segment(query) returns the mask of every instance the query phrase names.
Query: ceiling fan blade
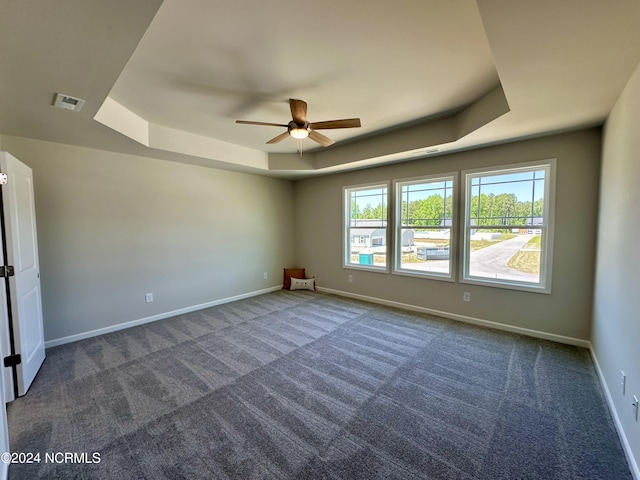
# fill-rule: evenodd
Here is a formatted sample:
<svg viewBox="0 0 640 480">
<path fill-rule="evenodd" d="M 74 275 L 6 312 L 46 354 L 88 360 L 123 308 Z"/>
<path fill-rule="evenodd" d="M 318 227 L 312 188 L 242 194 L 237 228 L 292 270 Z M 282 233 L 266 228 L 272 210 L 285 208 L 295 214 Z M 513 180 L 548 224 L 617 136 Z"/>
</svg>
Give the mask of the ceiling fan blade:
<svg viewBox="0 0 640 480">
<path fill-rule="evenodd" d="M 361 127 L 361 123 L 359 118 L 353 118 L 347 119 L 325 121 L 319 122 L 310 123 L 310 127 L 315 130 L 322 129 L 354 128 Z"/>
<path fill-rule="evenodd" d="M 299 125 L 303 125 L 306 123 L 307 113 L 307 103 L 301 100 L 295 99 L 289 99 L 290 108 L 293 120 L 293 121 Z"/>
<path fill-rule="evenodd" d="M 241 124 L 255 125 L 268 126 L 288 127 L 288 125 L 286 124 L 280 124 L 265 122 L 246 121 L 240 120 L 236 120 L 236 124 Z"/>
<path fill-rule="evenodd" d="M 309 134 L 308 138 L 320 144 L 325 147 L 329 146 L 335 143 L 333 140 L 317 132 L 312 130 Z"/>
<path fill-rule="evenodd" d="M 287 131 L 277 136 L 266 142 L 266 144 L 272 144 L 277 143 L 283 140 L 289 136 L 289 132 Z"/>
</svg>

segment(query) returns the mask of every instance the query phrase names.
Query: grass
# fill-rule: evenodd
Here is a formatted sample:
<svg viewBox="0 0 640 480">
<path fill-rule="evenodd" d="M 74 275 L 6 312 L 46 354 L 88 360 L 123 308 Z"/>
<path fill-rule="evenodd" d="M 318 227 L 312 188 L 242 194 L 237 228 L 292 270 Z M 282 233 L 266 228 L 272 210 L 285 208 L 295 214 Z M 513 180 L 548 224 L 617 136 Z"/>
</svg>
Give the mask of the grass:
<svg viewBox="0 0 640 480">
<path fill-rule="evenodd" d="M 382 266 L 386 265 L 386 254 L 374 253 L 373 257 L 373 261 L 375 266 Z M 359 254 L 352 254 L 351 257 L 351 262 L 354 264 L 361 264 L 359 263 L 360 261 Z M 367 264 L 362 264 L 365 265 Z"/>
<path fill-rule="evenodd" d="M 404 253 L 403 251 L 402 256 L 402 264 L 409 263 L 422 263 L 425 261 L 418 258 L 415 253 L 411 252 L 412 253 Z"/>
<path fill-rule="evenodd" d="M 507 266 L 522 272 L 536 274 L 540 274 L 540 256 L 541 236 L 535 236 L 519 251 L 507 262 Z"/>
<path fill-rule="evenodd" d="M 517 235 L 513 234 L 507 234 L 503 233 L 500 238 L 493 240 L 471 240 L 471 251 L 477 250 L 483 248 L 496 244 L 500 242 L 514 238 Z"/>
<path fill-rule="evenodd" d="M 524 249 L 525 248 L 538 248 L 538 250 L 541 246 L 541 237 L 542 236 L 538 235 L 534 237 L 525 245 Z"/>
<path fill-rule="evenodd" d="M 449 244 L 449 240 L 447 239 L 443 239 L 421 238 L 415 238 L 413 242 L 417 245 L 422 244 L 427 244 L 425 245 L 419 245 L 421 246 L 425 246 L 434 245 L 432 246 L 444 245 L 448 246 Z"/>
</svg>

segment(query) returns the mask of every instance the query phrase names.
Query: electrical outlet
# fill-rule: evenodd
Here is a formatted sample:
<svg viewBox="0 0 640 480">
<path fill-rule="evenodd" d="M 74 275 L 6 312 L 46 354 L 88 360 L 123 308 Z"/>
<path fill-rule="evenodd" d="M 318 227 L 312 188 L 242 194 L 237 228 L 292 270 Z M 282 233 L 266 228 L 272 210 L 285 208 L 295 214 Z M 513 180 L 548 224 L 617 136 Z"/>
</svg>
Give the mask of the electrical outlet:
<svg viewBox="0 0 640 480">
<path fill-rule="evenodd" d="M 620 385 L 621 383 L 622 394 L 625 395 L 626 391 L 626 375 L 624 371 L 621 371 L 621 378 Z"/>
<path fill-rule="evenodd" d="M 145 296 L 145 302 L 148 303 L 152 303 L 153 301 L 153 293 L 146 293 Z"/>
<path fill-rule="evenodd" d="M 637 396 L 634 395 L 633 397 L 633 401 L 632 405 L 633 409 L 633 413 L 635 421 L 638 421 L 638 416 L 639 404 Z"/>
<path fill-rule="evenodd" d="M 471 298 L 471 293 L 469 292 L 464 292 L 463 295 L 463 301 L 468 302 L 470 302 Z"/>
<path fill-rule="evenodd" d="M 268 272 L 264 272 L 263 274 L 263 278 L 266 279 L 268 279 Z"/>
<path fill-rule="evenodd" d="M 348 275 L 348 282 L 351 283 L 353 282 L 353 278 L 352 275 Z"/>
</svg>

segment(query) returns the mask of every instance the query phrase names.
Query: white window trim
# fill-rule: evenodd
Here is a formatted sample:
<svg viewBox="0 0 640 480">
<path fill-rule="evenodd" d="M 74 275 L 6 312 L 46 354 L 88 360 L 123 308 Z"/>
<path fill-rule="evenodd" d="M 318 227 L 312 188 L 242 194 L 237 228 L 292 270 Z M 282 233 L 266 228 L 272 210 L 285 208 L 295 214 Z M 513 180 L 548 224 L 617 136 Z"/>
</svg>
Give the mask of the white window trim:
<svg viewBox="0 0 640 480">
<path fill-rule="evenodd" d="M 390 181 L 383 181 L 381 182 L 374 182 L 362 184 L 346 186 L 342 187 L 342 209 L 343 213 L 342 232 L 342 267 L 346 269 L 361 270 L 373 272 L 389 273 L 391 261 L 391 252 L 390 215 L 393 205 L 393 200 L 390 194 Z M 347 255 L 349 254 L 350 228 L 350 192 L 354 190 L 365 190 L 386 187 L 387 195 L 387 205 L 386 232 L 386 265 L 384 266 L 354 264 L 347 261 Z"/>
<path fill-rule="evenodd" d="M 547 294 L 551 294 L 555 215 L 556 189 L 556 172 L 557 158 L 547 159 L 506 165 L 494 166 L 462 171 L 461 174 L 464 181 L 464 189 L 462 199 L 464 203 L 464 213 L 460 222 L 462 234 L 462 261 L 460 265 L 460 283 L 478 285 Z M 547 225 L 543 230 L 542 244 L 545 246 L 541 252 L 541 276 L 539 284 L 533 284 L 511 280 L 494 280 L 478 277 L 469 277 L 468 272 L 470 248 L 469 223 L 470 214 L 469 210 L 470 182 L 470 176 L 481 173 L 503 173 L 512 172 L 519 169 L 529 169 L 548 165 L 549 178 L 545 182 L 545 194 L 544 215 Z"/>
<path fill-rule="evenodd" d="M 458 172 L 445 173 L 416 177 L 397 179 L 393 179 L 394 206 L 393 213 L 394 228 L 393 235 L 393 263 L 392 272 L 393 274 L 425 279 L 455 282 L 458 252 L 457 248 L 458 228 L 457 212 L 458 180 Z M 418 272 L 414 270 L 404 269 L 401 268 L 401 225 L 402 217 L 401 210 L 402 206 L 401 191 L 401 186 L 408 184 L 416 184 L 428 182 L 446 181 L 447 180 L 452 180 L 452 223 L 450 227 L 449 262 L 449 274 L 433 272 Z"/>
</svg>

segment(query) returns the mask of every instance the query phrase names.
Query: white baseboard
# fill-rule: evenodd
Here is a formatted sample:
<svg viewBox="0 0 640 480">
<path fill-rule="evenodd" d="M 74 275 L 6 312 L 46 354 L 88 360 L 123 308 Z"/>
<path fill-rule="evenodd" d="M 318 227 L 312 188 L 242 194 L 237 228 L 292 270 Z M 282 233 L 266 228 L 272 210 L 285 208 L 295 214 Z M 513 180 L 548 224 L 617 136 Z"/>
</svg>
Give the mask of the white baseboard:
<svg viewBox="0 0 640 480">
<path fill-rule="evenodd" d="M 634 455 L 625 433 L 617 410 L 613 401 L 613 398 L 607 384 L 603 373 L 601 369 L 596 355 L 591 345 L 590 346 L 591 355 L 602 387 L 604 392 L 609 409 L 614 421 L 615 426 L 633 476 L 635 480 L 640 480 L 640 469 Z"/>
<path fill-rule="evenodd" d="M 571 345 L 587 348 L 590 348 L 590 341 L 550 333 L 521 327 L 514 326 L 477 318 L 428 308 L 359 294 L 322 287 L 317 287 L 317 290 L 338 295 L 362 300 L 407 310 L 430 314 L 467 323 L 510 332 Z"/>
<path fill-rule="evenodd" d="M 346 297 L 354 298 L 375 303 L 417 312 L 431 314 L 463 322 L 511 332 L 586 348 L 590 348 L 590 341 L 584 340 L 500 323 L 473 317 L 423 307 L 349 292 L 322 287 L 317 287 L 317 290 Z M 45 342 L 45 348 L 48 348 L 140 325 L 186 313 L 275 291 L 280 290 L 283 286 L 276 286 L 231 297 L 224 298 L 201 304 L 187 307 L 115 325 L 51 340 Z"/>
<path fill-rule="evenodd" d="M 45 342 L 45 348 L 48 348 L 69 343 L 88 338 L 125 329 L 144 324 L 199 310 L 206 308 L 247 298 L 283 289 L 281 284 L 273 287 L 212 301 L 167 312 L 111 326 L 85 332 L 51 340 Z"/>
<path fill-rule="evenodd" d="M 640 480 L 640 470 L 624 431 L 617 411 L 590 341 L 513 326 L 476 318 L 427 308 L 343 291 L 317 286 L 317 290 L 346 297 L 353 298 L 407 310 L 436 315 L 446 318 L 473 324 L 511 332 L 586 348 L 590 350 L 599 379 L 605 394 L 606 400 L 613 418 L 615 426 L 622 444 L 634 480 Z"/>
</svg>

